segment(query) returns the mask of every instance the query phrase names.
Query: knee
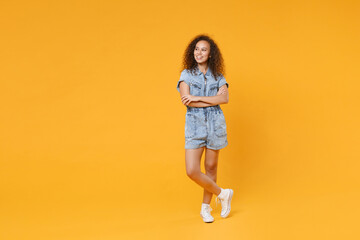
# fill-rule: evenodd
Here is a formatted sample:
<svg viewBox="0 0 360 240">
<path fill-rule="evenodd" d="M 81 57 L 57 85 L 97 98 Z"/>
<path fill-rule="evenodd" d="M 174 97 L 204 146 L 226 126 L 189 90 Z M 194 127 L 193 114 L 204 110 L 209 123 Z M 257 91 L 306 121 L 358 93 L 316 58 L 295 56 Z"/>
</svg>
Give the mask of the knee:
<svg viewBox="0 0 360 240">
<path fill-rule="evenodd" d="M 217 170 L 217 163 L 207 163 L 206 165 L 205 163 L 205 168 L 206 172 L 213 174 L 216 174 Z"/>
<path fill-rule="evenodd" d="M 198 177 L 199 173 L 199 171 L 195 169 L 186 169 L 186 173 L 188 177 L 194 180 Z"/>
</svg>

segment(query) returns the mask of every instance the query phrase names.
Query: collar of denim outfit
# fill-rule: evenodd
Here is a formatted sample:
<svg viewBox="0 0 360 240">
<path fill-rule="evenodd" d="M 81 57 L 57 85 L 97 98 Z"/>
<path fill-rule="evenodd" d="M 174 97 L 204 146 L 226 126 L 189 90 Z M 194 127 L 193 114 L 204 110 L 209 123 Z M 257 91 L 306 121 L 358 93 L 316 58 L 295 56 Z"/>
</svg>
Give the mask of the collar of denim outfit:
<svg viewBox="0 0 360 240">
<path fill-rule="evenodd" d="M 211 76 L 212 74 L 210 67 L 209 66 L 205 75 L 206 76 Z M 201 72 L 198 66 L 196 66 L 196 71 L 197 75 L 203 74 L 202 70 Z"/>
</svg>

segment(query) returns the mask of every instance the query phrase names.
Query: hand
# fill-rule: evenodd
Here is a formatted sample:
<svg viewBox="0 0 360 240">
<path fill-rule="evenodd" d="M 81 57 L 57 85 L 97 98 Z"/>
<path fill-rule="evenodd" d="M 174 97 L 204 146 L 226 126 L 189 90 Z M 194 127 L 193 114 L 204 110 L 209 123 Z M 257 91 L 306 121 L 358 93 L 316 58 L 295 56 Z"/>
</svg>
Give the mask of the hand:
<svg viewBox="0 0 360 240">
<path fill-rule="evenodd" d="M 218 95 L 225 94 L 226 92 L 225 93 L 225 88 L 220 88 L 217 94 Z"/>
<path fill-rule="evenodd" d="M 187 95 L 183 95 L 181 98 L 183 104 L 185 105 L 189 105 L 191 102 L 195 102 L 200 101 L 200 97 L 199 96 Z"/>
</svg>

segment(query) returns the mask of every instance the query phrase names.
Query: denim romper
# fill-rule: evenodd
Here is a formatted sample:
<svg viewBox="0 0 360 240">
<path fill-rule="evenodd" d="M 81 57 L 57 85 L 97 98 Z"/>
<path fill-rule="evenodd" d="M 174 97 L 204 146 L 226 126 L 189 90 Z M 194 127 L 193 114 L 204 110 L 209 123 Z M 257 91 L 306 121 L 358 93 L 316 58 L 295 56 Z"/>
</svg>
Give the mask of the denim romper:
<svg viewBox="0 0 360 240">
<path fill-rule="evenodd" d="M 220 105 L 204 107 L 194 107 L 186 106 L 187 110 L 185 118 L 185 149 L 192 149 L 206 146 L 207 148 L 217 150 L 226 147 L 228 144 L 227 138 L 226 123 L 224 115 Z M 189 70 L 185 69 L 181 72 L 181 76 L 177 84 L 177 91 L 180 92 L 180 82 L 183 81 L 190 87 L 190 95 L 197 96 L 216 96 L 219 88 L 225 84 L 229 86 L 222 74 L 216 80 L 209 67 L 205 75 L 196 66 L 196 73 L 193 75 Z"/>
</svg>

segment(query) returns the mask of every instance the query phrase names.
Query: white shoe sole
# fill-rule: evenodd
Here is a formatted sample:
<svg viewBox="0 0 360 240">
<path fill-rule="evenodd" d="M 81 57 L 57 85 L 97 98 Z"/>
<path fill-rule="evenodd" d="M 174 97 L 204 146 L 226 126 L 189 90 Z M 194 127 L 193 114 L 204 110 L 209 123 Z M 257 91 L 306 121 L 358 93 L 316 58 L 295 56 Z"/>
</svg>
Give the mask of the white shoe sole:
<svg viewBox="0 0 360 240">
<path fill-rule="evenodd" d="M 206 223 L 212 223 L 214 220 L 215 219 L 211 220 L 205 220 L 201 214 L 199 215 L 204 219 L 202 220 Z"/>
<path fill-rule="evenodd" d="M 233 190 L 231 188 L 230 191 L 230 196 L 228 202 L 228 207 L 229 205 L 228 210 L 224 215 L 221 215 L 221 217 L 225 218 L 230 214 L 231 206 L 231 202 L 233 194 Z"/>
</svg>

